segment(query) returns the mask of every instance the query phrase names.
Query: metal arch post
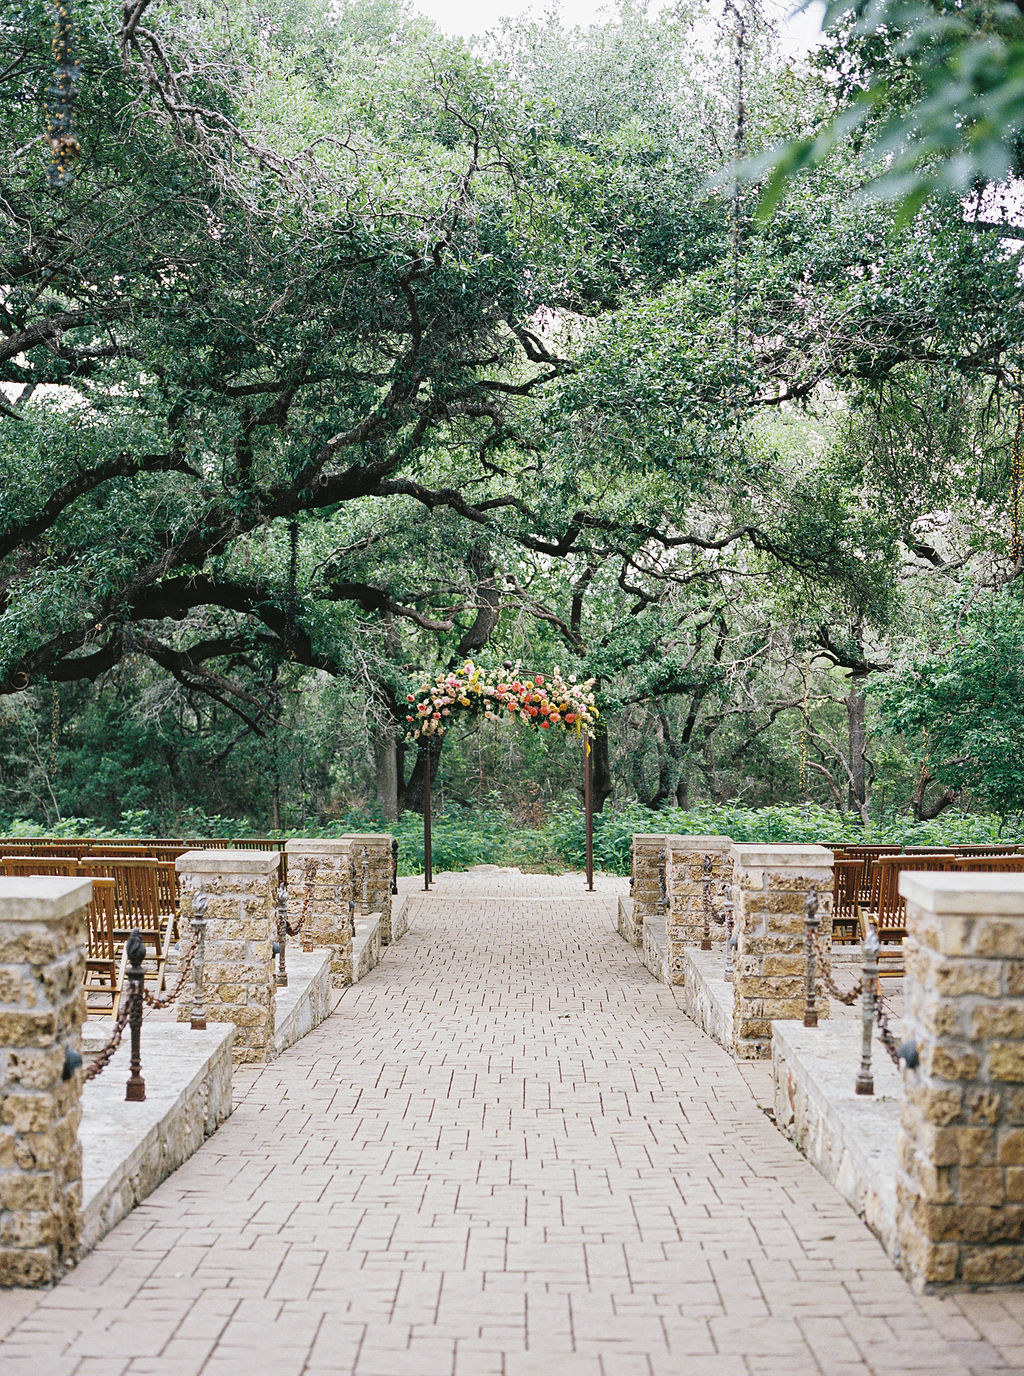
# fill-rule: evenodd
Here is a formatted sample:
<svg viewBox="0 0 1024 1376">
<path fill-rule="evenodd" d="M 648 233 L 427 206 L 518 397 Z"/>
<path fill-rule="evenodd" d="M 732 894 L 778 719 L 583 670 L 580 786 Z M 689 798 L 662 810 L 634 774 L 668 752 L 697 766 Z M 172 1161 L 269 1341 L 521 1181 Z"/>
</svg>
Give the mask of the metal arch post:
<svg viewBox="0 0 1024 1376">
<path fill-rule="evenodd" d="M 586 874 L 588 891 L 594 891 L 593 854 L 593 808 L 592 785 L 592 751 L 590 738 L 584 735 L 584 791 L 585 813 L 586 863 Z"/>
<path fill-rule="evenodd" d="M 424 891 L 429 891 L 433 878 L 432 865 L 431 798 L 432 783 L 431 778 L 431 752 L 428 744 L 425 754 L 424 824 Z"/>
</svg>

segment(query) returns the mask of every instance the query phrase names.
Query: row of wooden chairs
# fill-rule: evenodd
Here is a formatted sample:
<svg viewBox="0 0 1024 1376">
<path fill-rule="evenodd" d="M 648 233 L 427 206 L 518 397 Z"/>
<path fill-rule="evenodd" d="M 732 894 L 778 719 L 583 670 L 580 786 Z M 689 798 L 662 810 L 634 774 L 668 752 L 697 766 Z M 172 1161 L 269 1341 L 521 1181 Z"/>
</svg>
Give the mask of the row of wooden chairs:
<svg viewBox="0 0 1024 1376">
<path fill-rule="evenodd" d="M 907 871 L 986 872 L 1024 872 L 1024 854 L 1010 853 L 956 854 L 952 850 L 942 853 L 893 853 L 877 855 L 870 859 L 866 885 L 862 856 L 837 856 L 833 869 L 833 944 L 859 943 L 873 925 L 883 949 L 880 955 L 880 974 L 893 976 L 903 974 L 902 951 L 884 948 L 900 947 L 906 936 L 905 902 L 899 891 L 899 875 Z"/>
<path fill-rule="evenodd" d="M 132 928 L 138 928 L 147 945 L 146 977 L 160 993 L 165 987 L 169 947 L 177 938 L 178 890 L 174 864 L 150 858 L 89 856 L 81 858 L 7 856 L 0 857 L 0 874 L 8 876 L 34 876 L 45 875 L 87 879 L 92 881 L 92 899 L 89 906 L 85 989 L 89 1008 L 117 1010 L 126 969 L 126 942 Z"/>
</svg>

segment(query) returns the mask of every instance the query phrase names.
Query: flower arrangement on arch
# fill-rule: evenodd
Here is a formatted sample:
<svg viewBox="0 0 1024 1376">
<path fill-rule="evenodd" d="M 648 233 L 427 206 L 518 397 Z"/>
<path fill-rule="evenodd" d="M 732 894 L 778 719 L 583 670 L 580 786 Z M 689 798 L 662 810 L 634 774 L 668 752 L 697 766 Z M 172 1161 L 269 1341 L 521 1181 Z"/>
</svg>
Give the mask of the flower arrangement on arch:
<svg viewBox="0 0 1024 1376">
<path fill-rule="evenodd" d="M 594 679 L 579 681 L 576 675 L 563 676 L 557 666 L 550 674 L 522 674 L 520 661 L 500 671 L 487 670 L 468 660 L 461 668 L 440 675 L 407 694 L 407 732 L 413 739 L 442 734 L 460 717 L 481 716 L 488 720 L 508 719 L 538 729 L 562 729 L 579 736 L 592 736 L 599 715 L 593 691 Z"/>
</svg>

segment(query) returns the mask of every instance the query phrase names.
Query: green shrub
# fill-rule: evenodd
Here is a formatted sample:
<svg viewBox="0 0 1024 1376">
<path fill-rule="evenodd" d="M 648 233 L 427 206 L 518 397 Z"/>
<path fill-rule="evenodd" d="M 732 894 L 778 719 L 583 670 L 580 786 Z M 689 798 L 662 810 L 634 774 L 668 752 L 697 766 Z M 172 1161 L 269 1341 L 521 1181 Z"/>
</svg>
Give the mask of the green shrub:
<svg viewBox="0 0 1024 1376">
<path fill-rule="evenodd" d="M 655 811 L 635 803 L 607 808 L 594 819 L 594 868 L 619 875 L 628 875 L 632 834 L 656 832 L 727 836 L 738 842 L 795 842 L 833 844 L 860 842 L 939 845 L 1024 838 L 1024 818 L 1000 828 L 999 818 L 990 815 L 950 814 L 919 825 L 900 814 L 880 819 L 866 829 L 819 805 L 748 808 L 735 804 Z M 560 811 L 539 828 L 518 825 L 511 814 L 496 805 L 470 807 L 450 803 L 432 819 L 433 869 L 456 871 L 484 863 L 552 873 L 585 867 L 585 832 L 583 814 L 572 807 Z M 389 830 L 399 839 L 399 871 L 406 875 L 423 873 L 423 817 L 407 811 L 396 824 L 386 824 L 377 808 L 353 809 L 324 825 L 297 831 L 268 833 L 276 838 L 299 835 L 338 836 L 350 831 Z M 3 828 L 11 838 L 44 835 L 136 838 L 154 834 L 150 813 L 123 813 L 121 827 L 107 830 L 84 818 L 68 818 L 54 828 L 19 819 Z M 251 828 L 233 819 L 193 811 L 183 818 L 180 835 L 242 837 L 254 835 Z"/>
</svg>

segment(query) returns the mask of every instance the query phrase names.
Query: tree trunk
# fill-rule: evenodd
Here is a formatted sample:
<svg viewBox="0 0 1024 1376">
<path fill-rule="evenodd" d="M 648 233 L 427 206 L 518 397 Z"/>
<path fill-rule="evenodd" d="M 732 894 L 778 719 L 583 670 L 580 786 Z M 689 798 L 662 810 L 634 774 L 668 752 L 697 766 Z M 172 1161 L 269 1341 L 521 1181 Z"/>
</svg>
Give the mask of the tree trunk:
<svg viewBox="0 0 1024 1376">
<path fill-rule="evenodd" d="M 921 822 L 933 819 L 955 802 L 955 793 L 953 789 L 947 788 L 929 803 L 925 803 L 925 796 L 928 785 L 935 778 L 926 764 L 922 764 L 915 793 L 912 802 L 912 810 L 915 821 Z"/>
<path fill-rule="evenodd" d="M 602 727 L 592 742 L 592 755 L 593 809 L 595 814 L 602 811 L 605 803 L 613 791 L 610 767 L 610 752 L 608 734 Z"/>
<path fill-rule="evenodd" d="M 398 746 L 394 731 L 379 725 L 374 732 L 373 743 L 377 797 L 385 820 L 396 821 L 398 817 L 399 785 L 398 762 Z"/>
<path fill-rule="evenodd" d="M 857 814 L 863 824 L 867 822 L 869 797 L 866 752 L 866 694 L 857 686 L 855 681 L 844 701 L 847 710 L 848 728 L 848 759 L 849 777 L 848 804 Z"/>
<path fill-rule="evenodd" d="M 433 785 L 436 780 L 444 739 L 443 735 L 430 737 L 416 743 L 417 749 L 415 761 L 408 781 L 401 792 L 401 805 L 404 810 L 423 812 L 425 803 L 425 790 L 426 770 L 428 758 L 430 762 L 430 778 Z"/>
</svg>

